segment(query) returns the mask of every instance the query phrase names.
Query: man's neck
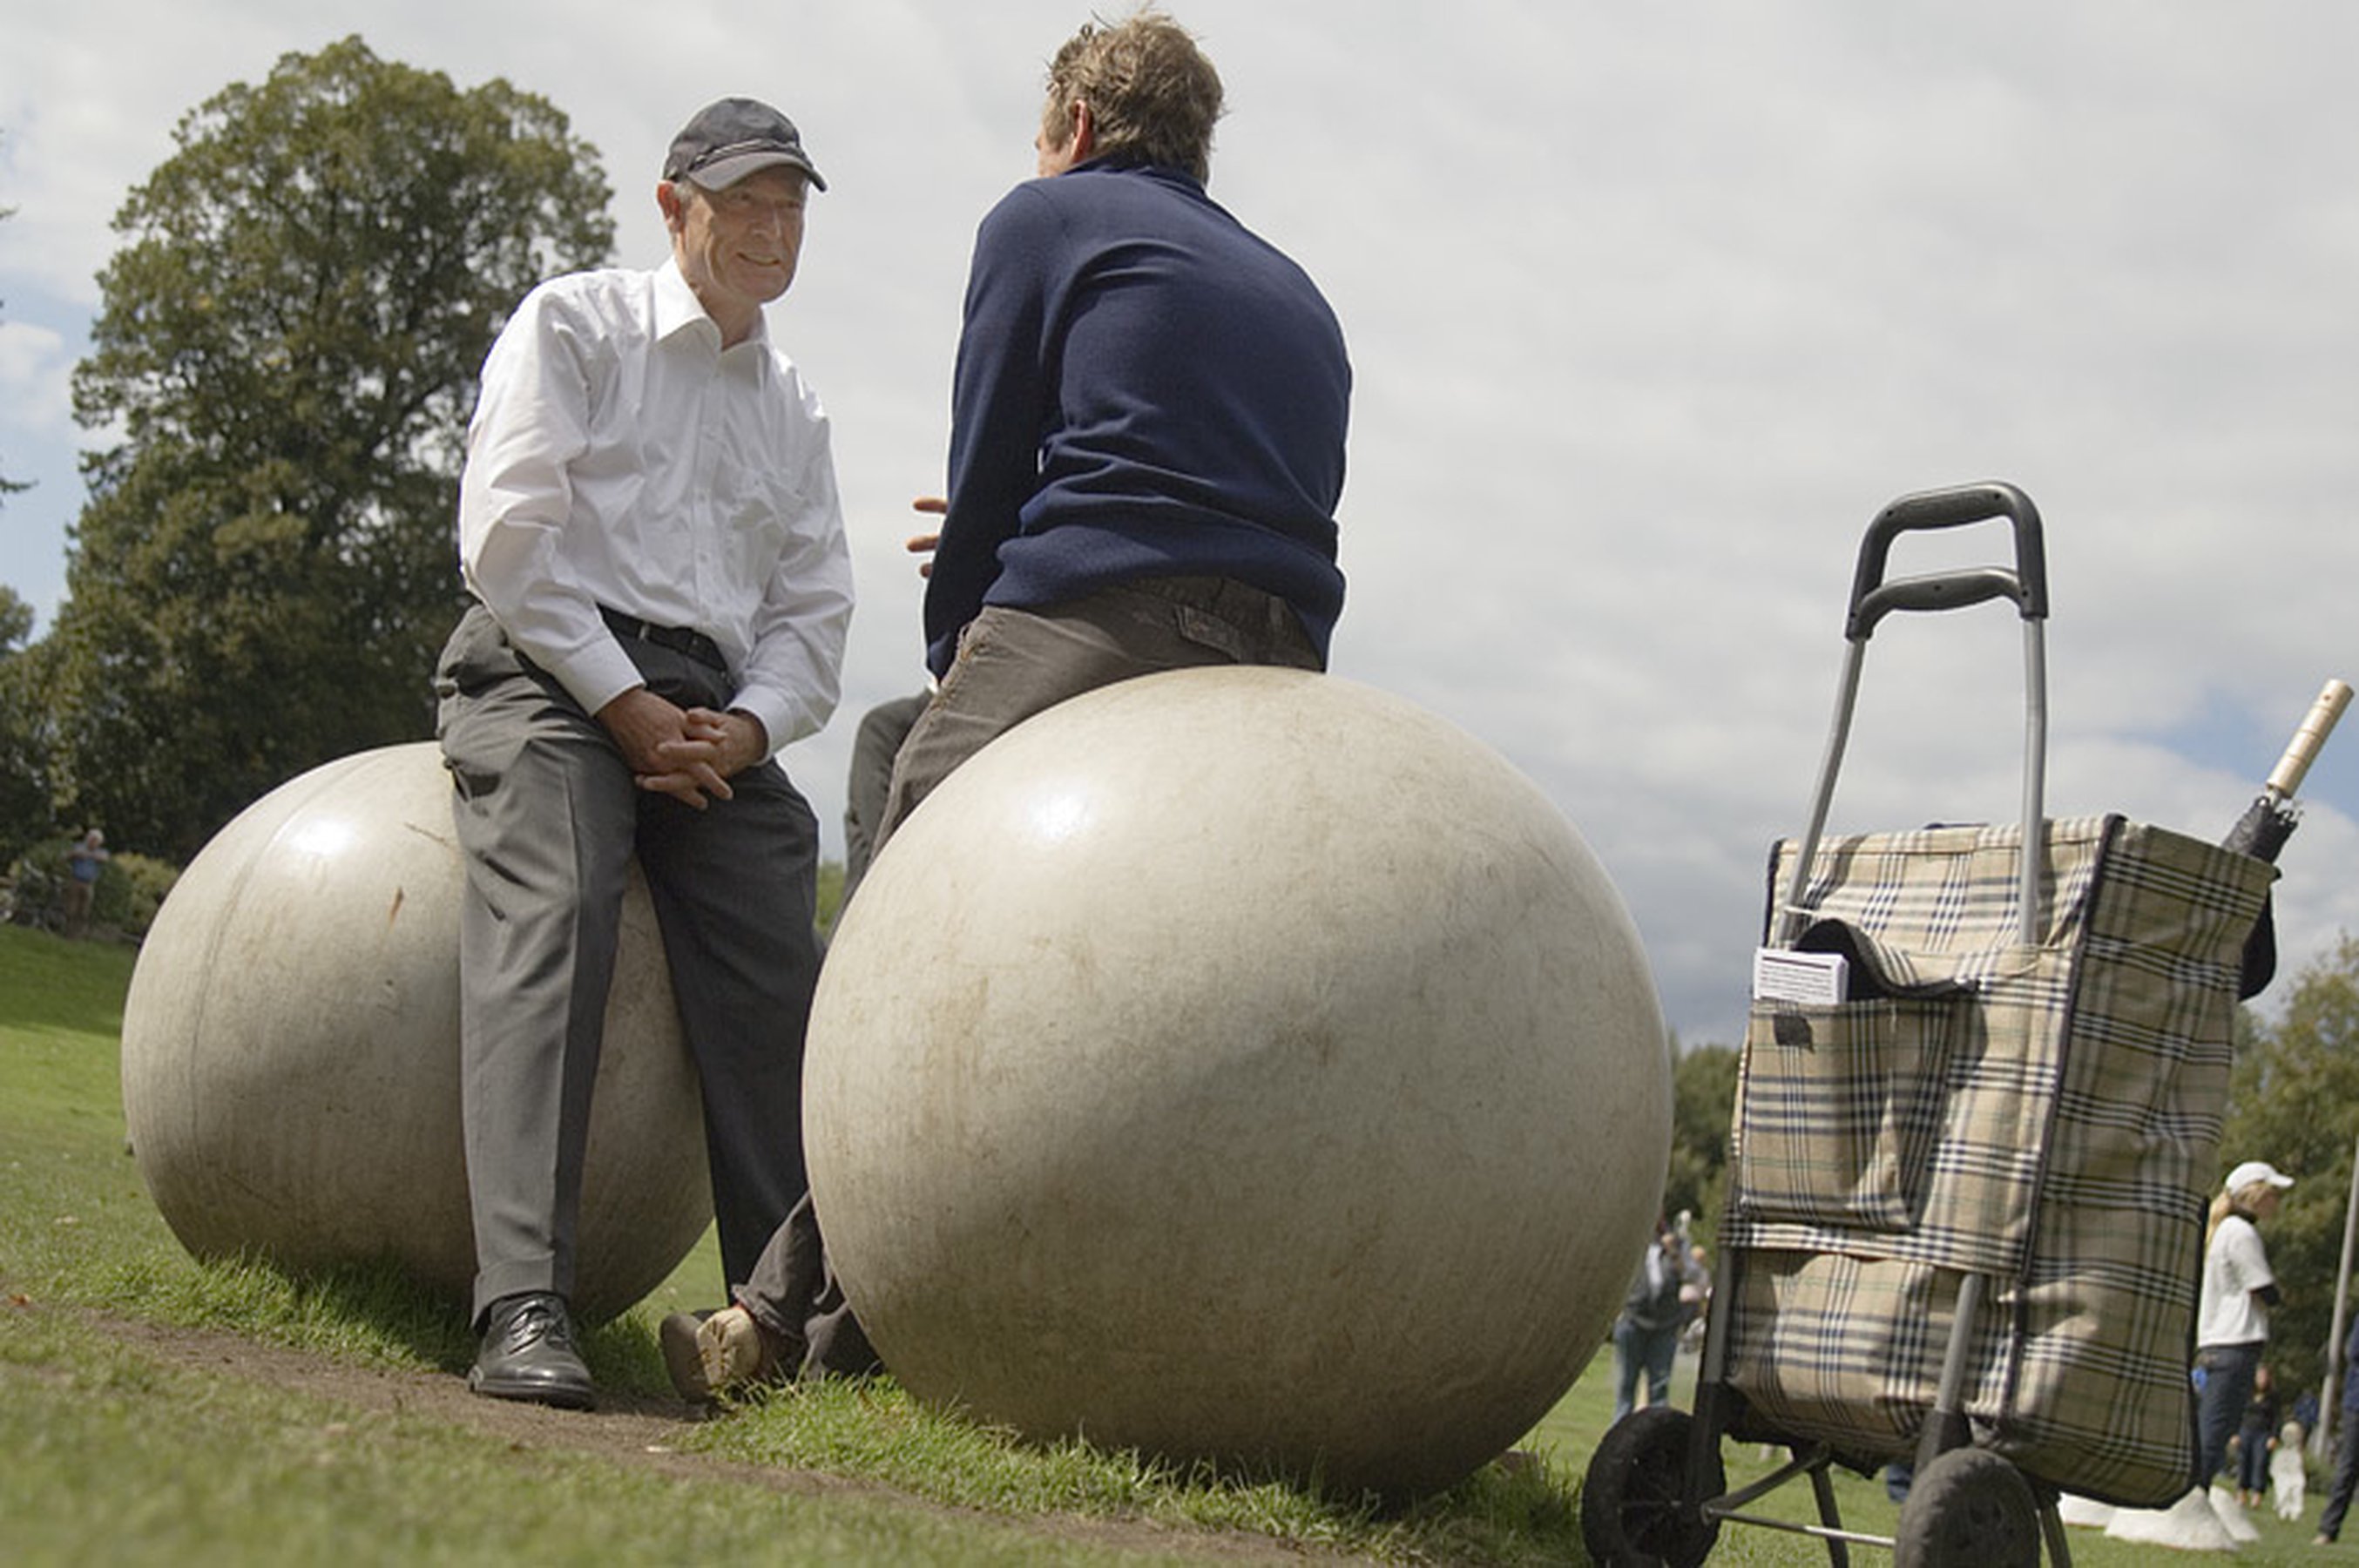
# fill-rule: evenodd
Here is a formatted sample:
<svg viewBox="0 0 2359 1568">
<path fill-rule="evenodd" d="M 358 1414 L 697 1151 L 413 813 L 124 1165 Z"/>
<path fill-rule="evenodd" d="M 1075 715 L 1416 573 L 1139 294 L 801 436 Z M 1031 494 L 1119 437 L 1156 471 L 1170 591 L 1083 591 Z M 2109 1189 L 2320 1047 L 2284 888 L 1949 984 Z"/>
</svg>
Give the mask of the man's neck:
<svg viewBox="0 0 2359 1568">
<path fill-rule="evenodd" d="M 722 335 L 722 346 L 725 350 L 734 347 L 746 341 L 753 335 L 761 320 L 760 307 L 756 306 L 732 316 L 716 310 L 700 295 L 700 303 L 704 304 L 707 315 L 714 321 Z"/>
</svg>

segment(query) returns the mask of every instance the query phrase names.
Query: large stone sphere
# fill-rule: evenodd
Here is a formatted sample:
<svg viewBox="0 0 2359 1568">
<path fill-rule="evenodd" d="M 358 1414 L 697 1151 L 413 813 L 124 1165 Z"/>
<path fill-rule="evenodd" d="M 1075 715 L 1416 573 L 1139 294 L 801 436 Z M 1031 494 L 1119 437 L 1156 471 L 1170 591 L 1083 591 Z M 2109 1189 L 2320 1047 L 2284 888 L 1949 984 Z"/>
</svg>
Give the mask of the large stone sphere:
<svg viewBox="0 0 2359 1568">
<path fill-rule="evenodd" d="M 1561 813 L 1495 753 L 1408 702 L 1334 677 L 1249 667 L 1171 672 L 1100 689 L 1026 722 L 969 761 L 911 816 L 869 871 L 823 967 L 806 1059 L 805 1128 L 814 1197 L 842 1287 L 889 1368 L 916 1394 L 1044 1440 L 1071 1433 L 1167 1457 L 1273 1468 L 1339 1490 L 1411 1494 L 1450 1486 L 1516 1442 L 1564 1394 L 1608 1333 L 1658 1206 L 1671 1127 L 1669 1040 L 1639 939 L 1614 887 Z"/>
<path fill-rule="evenodd" d="M 294 1271 L 388 1258 L 462 1307 L 470 1298 L 474 1259 L 461 1127 L 459 992 L 461 858 L 451 818 L 452 788 L 435 745 L 420 743 L 366 752 L 320 767 L 269 793 L 224 827 L 181 875 L 143 945 L 125 1007 L 122 1066 L 125 1111 L 136 1161 L 153 1198 L 181 1243 L 201 1258 L 254 1252 Z M 661 1282 L 700 1238 L 712 1215 L 698 1083 L 681 1037 L 652 907 L 636 871 L 628 895 L 594 1097 L 578 1237 L 577 1312 L 592 1320 L 621 1312 Z"/>
</svg>

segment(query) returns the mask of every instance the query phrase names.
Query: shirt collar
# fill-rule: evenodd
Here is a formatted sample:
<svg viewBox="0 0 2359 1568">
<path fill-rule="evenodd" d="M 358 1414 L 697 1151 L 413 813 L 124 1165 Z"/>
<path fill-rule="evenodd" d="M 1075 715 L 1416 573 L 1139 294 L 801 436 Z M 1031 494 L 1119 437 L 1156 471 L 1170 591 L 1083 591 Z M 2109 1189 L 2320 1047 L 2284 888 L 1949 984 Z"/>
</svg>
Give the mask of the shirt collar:
<svg viewBox="0 0 2359 1568">
<path fill-rule="evenodd" d="M 682 331 L 701 325 L 717 341 L 719 330 L 680 272 L 676 257 L 668 259 L 655 275 L 655 329 L 657 340 L 666 342 Z M 764 344 L 766 340 L 766 311 L 757 313 L 752 332 L 737 347 L 741 349 Z"/>
</svg>

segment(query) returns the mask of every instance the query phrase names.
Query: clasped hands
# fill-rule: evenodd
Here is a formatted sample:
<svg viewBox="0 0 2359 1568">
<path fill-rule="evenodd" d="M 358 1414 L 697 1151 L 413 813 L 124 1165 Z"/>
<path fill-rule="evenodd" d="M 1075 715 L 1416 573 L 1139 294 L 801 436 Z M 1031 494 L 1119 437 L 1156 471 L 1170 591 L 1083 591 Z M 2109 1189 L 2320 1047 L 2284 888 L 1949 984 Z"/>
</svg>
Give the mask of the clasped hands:
<svg viewBox="0 0 2359 1568">
<path fill-rule="evenodd" d="M 596 715 L 617 744 L 641 789 L 668 794 L 700 811 L 712 800 L 732 799 L 728 778 L 767 757 L 767 735 L 759 721 L 740 711 L 718 712 L 701 707 L 683 709 L 641 686 L 613 698 Z M 910 553 L 929 557 L 919 564 L 921 576 L 930 575 L 930 558 L 940 534 L 929 532 L 911 537 L 904 546 Z M 945 499 L 926 495 L 913 501 L 913 511 L 939 517 L 948 510 Z"/>
<path fill-rule="evenodd" d="M 668 794 L 700 811 L 712 800 L 731 800 L 730 777 L 768 756 L 767 734 L 758 720 L 741 711 L 720 712 L 701 707 L 683 709 L 643 686 L 625 691 L 600 709 L 596 716 L 614 740 L 641 789 Z"/>
</svg>

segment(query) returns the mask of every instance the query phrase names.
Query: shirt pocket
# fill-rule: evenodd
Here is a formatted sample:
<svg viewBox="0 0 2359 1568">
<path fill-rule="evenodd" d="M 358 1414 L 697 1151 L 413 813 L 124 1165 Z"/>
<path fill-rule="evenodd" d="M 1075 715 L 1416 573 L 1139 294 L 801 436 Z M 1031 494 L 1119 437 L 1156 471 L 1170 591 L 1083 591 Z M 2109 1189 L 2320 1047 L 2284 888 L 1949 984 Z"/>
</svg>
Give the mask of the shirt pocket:
<svg viewBox="0 0 2359 1568">
<path fill-rule="evenodd" d="M 712 522 L 723 564 L 734 581 L 757 589 L 767 582 L 794 546 L 799 525 L 809 507 L 799 465 L 791 464 L 781 442 L 765 441 L 745 434 L 733 434 L 726 441 L 714 472 Z"/>
</svg>

